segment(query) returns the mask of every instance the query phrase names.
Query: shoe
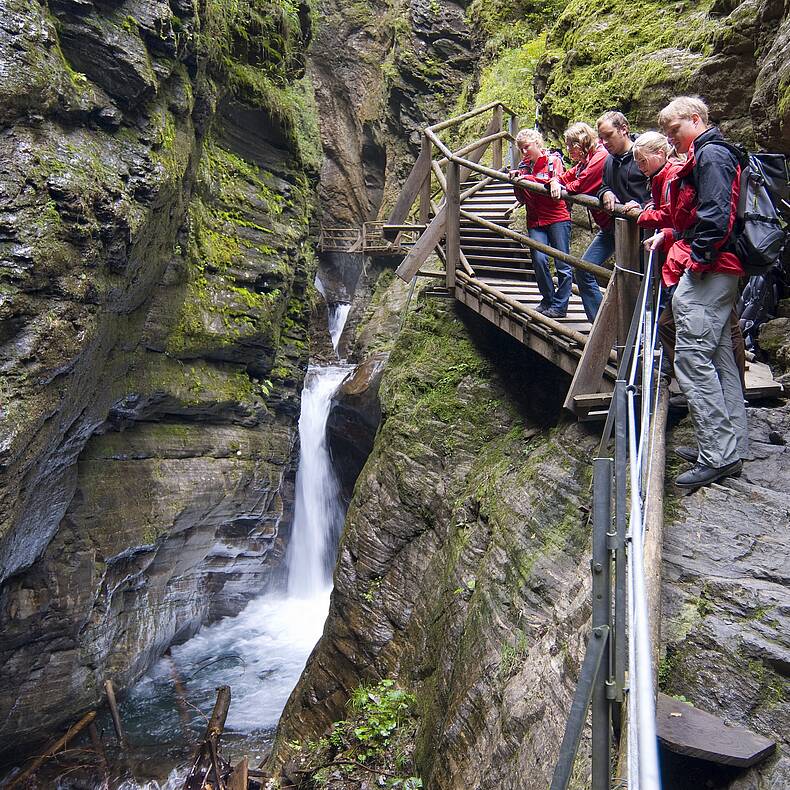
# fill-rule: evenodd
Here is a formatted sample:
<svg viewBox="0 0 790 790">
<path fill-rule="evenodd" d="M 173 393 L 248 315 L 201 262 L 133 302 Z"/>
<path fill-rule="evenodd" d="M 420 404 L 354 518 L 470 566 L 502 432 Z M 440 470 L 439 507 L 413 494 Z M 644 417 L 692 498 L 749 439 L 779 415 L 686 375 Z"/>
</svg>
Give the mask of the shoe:
<svg viewBox="0 0 790 790">
<path fill-rule="evenodd" d="M 549 303 L 544 303 L 546 302 L 541 301 L 538 306 L 536 306 L 535 310 L 540 313 L 543 314 L 549 309 L 550 305 Z"/>
<path fill-rule="evenodd" d="M 688 488 L 695 489 L 705 486 L 729 476 L 739 476 L 742 470 L 743 464 L 742 460 L 739 459 L 729 464 L 718 468 L 713 468 L 701 463 L 697 463 L 689 470 L 683 473 L 676 478 L 675 483 L 679 488 Z"/>
<path fill-rule="evenodd" d="M 688 403 L 685 395 L 681 394 L 672 395 L 669 400 L 669 409 L 676 412 L 684 411 L 682 412 L 688 411 Z"/>
<path fill-rule="evenodd" d="M 683 446 L 678 446 L 674 451 L 677 456 L 684 460 L 695 464 L 699 455 L 697 447 Z"/>
<path fill-rule="evenodd" d="M 547 318 L 558 319 L 565 318 L 566 314 L 566 311 L 561 311 L 555 308 L 550 307 L 542 312 Z"/>
</svg>

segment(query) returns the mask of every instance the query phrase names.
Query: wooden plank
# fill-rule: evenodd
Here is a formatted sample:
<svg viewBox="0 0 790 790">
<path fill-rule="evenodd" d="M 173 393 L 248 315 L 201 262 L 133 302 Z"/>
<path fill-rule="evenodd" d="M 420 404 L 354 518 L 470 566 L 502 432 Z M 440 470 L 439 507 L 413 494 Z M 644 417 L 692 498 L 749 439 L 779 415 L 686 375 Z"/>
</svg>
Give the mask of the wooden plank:
<svg viewBox="0 0 790 790">
<path fill-rule="evenodd" d="M 430 188 L 431 151 L 430 142 L 427 146 L 423 144 L 421 151 L 406 181 L 386 224 L 394 225 L 403 223 L 408 215 L 412 205 L 427 181 Z M 423 220 L 423 204 L 421 200 L 420 221 L 423 222 L 427 220 L 427 214 Z M 428 187 L 428 206 L 430 201 L 430 191 Z"/>
<path fill-rule="evenodd" d="M 441 240 L 445 233 L 446 208 L 443 206 L 411 249 L 396 271 L 397 276 L 406 282 L 410 282 L 412 278 L 431 254 L 436 246 Z"/>
<path fill-rule="evenodd" d="M 617 218 L 615 222 L 614 234 L 615 238 L 615 257 L 616 265 L 620 270 L 638 272 L 641 264 L 639 231 L 636 224 L 625 219 Z M 618 288 L 617 341 L 618 348 L 622 348 L 625 343 L 636 303 L 641 282 L 641 278 L 635 274 L 621 274 Z"/>
<path fill-rule="evenodd" d="M 659 692 L 656 711 L 658 739 L 668 749 L 676 753 L 720 764 L 745 768 L 760 762 L 775 751 L 776 745 L 774 741 L 754 733 L 742 727 L 727 723 L 720 718 Z"/>
<path fill-rule="evenodd" d="M 226 786 L 228 790 L 248 790 L 249 782 L 249 777 L 248 756 L 244 756 L 240 762 L 235 766 Z"/>
<path fill-rule="evenodd" d="M 609 360 L 609 356 L 617 336 L 618 294 L 620 273 L 616 271 L 606 290 L 594 322 L 577 368 L 575 372 L 564 403 L 564 408 L 574 413 L 574 397 L 599 391 L 605 367 Z"/>
<path fill-rule="evenodd" d="M 447 165 L 446 224 L 446 239 L 445 244 L 447 287 L 451 291 L 455 286 L 455 274 L 460 262 L 460 190 L 459 165 L 451 160 Z"/>
<path fill-rule="evenodd" d="M 492 155 L 493 168 L 498 170 L 502 168 L 502 140 L 501 138 L 493 142 Z M 496 106 L 493 112 L 492 125 L 496 125 L 496 132 L 501 132 L 502 128 L 503 108 L 501 104 Z"/>
<path fill-rule="evenodd" d="M 747 364 L 746 375 L 746 399 L 754 399 L 779 396 L 784 392 L 783 388 L 781 384 L 775 380 L 769 366 L 759 362 L 751 361 Z"/>
</svg>

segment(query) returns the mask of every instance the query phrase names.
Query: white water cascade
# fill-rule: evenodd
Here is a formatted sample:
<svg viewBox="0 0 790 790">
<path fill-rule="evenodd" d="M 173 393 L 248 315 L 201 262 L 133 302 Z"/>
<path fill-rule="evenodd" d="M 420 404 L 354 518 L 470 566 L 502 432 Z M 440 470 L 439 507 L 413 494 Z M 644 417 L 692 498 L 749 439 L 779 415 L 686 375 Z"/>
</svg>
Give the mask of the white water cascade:
<svg viewBox="0 0 790 790">
<path fill-rule="evenodd" d="M 326 440 L 326 425 L 334 392 L 350 369 L 350 365 L 310 366 L 303 391 L 299 427 L 300 447 L 293 529 L 287 552 L 287 591 L 285 596 L 269 594 L 251 601 L 239 615 L 208 626 L 187 642 L 172 648 L 170 657 L 157 663 L 127 697 L 121 708 L 129 740 L 140 745 L 141 754 L 182 753 L 175 744 L 182 743 L 186 726 L 194 738 L 206 724 L 198 715 L 185 725 L 184 700 L 175 697 L 175 676 L 186 690 L 185 701 L 207 713 L 212 708 L 218 684 L 231 685 L 232 699 L 223 739 L 223 754 L 231 759 L 247 753 L 253 763 L 270 742 L 284 706 L 303 669 L 308 656 L 322 632 L 328 610 L 335 551 L 345 515 Z M 122 784 L 122 790 L 174 790 L 182 786 L 185 768 L 179 766 L 165 781 L 147 778 Z M 329 329 L 336 349 L 350 305 L 338 304 L 328 307 Z"/>
</svg>

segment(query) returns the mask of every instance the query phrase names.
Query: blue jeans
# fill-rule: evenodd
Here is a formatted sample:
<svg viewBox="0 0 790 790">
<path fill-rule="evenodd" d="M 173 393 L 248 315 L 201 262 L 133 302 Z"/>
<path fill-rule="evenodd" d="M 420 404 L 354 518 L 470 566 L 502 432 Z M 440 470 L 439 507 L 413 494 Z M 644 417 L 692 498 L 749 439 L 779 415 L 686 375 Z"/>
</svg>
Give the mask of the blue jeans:
<svg viewBox="0 0 790 790">
<path fill-rule="evenodd" d="M 555 290 L 548 264 L 548 256 L 543 252 L 533 249 L 531 251 L 532 261 L 538 287 L 542 297 L 541 305 L 564 313 L 570 299 L 573 275 L 571 266 L 566 262 L 553 258 L 557 277 L 557 286 Z M 528 228 L 528 236 L 536 241 L 552 246 L 565 253 L 569 253 L 571 221 L 561 221 L 544 226 Z"/>
<path fill-rule="evenodd" d="M 597 282 L 592 274 L 579 269 L 575 273 L 581 298 L 588 320 L 592 323 L 598 311 L 602 298 L 602 294 Z M 599 230 L 586 251 L 581 256 L 583 260 L 599 265 L 603 264 L 614 253 L 615 245 L 613 228 Z"/>
</svg>

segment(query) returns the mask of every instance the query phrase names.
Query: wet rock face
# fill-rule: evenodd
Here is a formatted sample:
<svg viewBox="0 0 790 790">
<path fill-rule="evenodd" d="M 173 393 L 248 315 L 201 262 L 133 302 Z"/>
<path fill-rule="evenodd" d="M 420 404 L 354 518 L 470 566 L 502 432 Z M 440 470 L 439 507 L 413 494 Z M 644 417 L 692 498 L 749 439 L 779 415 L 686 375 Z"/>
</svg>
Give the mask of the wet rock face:
<svg viewBox="0 0 790 790">
<path fill-rule="evenodd" d="M 587 502 L 589 483 L 589 455 L 596 438 L 577 425 L 563 425 L 550 434 L 541 426 L 557 417 L 558 389 L 568 382 L 534 356 L 492 335 L 474 320 L 468 330 L 445 303 L 419 301 L 393 351 L 380 386 L 382 421 L 374 448 L 357 482 L 341 544 L 327 628 L 284 712 L 277 741 L 274 764 L 286 760 L 289 740 L 320 736 L 331 721 L 343 717 L 346 695 L 359 683 L 390 675 L 415 693 L 421 709 L 417 746 L 418 763 L 426 788 L 522 788 L 548 786 L 577 672 L 589 615 Z M 554 402 L 554 413 L 543 410 L 543 397 Z M 534 382 L 545 392 L 536 398 Z"/>
<path fill-rule="evenodd" d="M 293 108 L 250 87 L 258 68 L 286 83 L 300 76 L 309 21 L 299 10 L 259 0 L 233 8 L 215 0 L 195 6 L 190 2 L 55 0 L 49 3 L 2 0 L 0 4 L 0 567 L 0 753 L 34 741 L 99 701 L 103 679 L 112 677 L 119 688 L 135 679 L 174 637 L 192 632 L 200 623 L 236 611 L 271 582 L 289 532 L 300 389 L 307 362 L 308 284 L 313 278 L 308 225 L 313 206 L 310 172 L 302 157 Z M 264 42 L 283 51 L 275 64 L 264 51 Z M 267 39 L 277 19 L 288 33 Z"/>
<path fill-rule="evenodd" d="M 756 768 L 730 775 L 723 786 L 739 790 L 786 786 L 790 781 L 790 744 L 787 725 L 790 715 L 790 561 L 786 548 L 790 503 L 786 483 L 790 469 L 790 456 L 784 442 L 790 441 L 790 407 L 749 409 L 752 459 L 745 464 L 742 476 L 705 489 L 685 498 L 669 498 L 664 542 L 663 637 L 666 652 L 660 663 L 660 682 L 665 693 L 683 695 L 694 705 L 777 741 L 776 755 Z M 682 424 L 675 442 L 687 444 L 689 425 Z"/>
<path fill-rule="evenodd" d="M 382 205 L 392 204 L 419 148 L 417 130 L 446 114 L 462 84 L 463 78 L 475 61 L 463 7 L 449 0 L 383 3 L 375 1 L 350 5 L 342 0 L 323 0 L 320 6 L 322 22 L 310 52 L 308 70 L 313 81 L 321 119 L 321 137 L 325 158 L 321 172 L 320 201 L 324 226 L 358 227 L 365 221 L 375 219 Z"/>
<path fill-rule="evenodd" d="M 379 400 L 379 388 L 388 357 L 387 353 L 380 353 L 372 356 L 360 364 L 349 378 L 345 381 L 333 397 L 331 409 L 327 424 L 327 436 L 333 461 L 338 474 L 345 499 L 350 500 L 356 480 L 372 449 L 381 418 L 381 410 Z"/>
</svg>

